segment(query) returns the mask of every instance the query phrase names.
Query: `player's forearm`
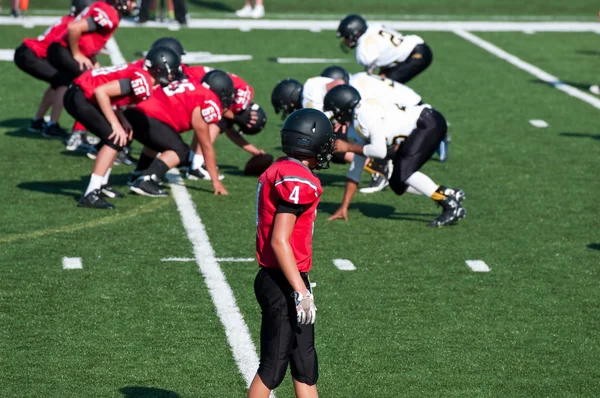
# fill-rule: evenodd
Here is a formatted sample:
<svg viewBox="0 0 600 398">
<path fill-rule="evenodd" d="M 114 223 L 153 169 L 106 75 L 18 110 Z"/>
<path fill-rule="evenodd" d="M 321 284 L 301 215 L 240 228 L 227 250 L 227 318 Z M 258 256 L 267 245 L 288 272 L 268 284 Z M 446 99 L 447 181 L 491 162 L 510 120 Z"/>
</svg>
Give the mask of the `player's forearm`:
<svg viewBox="0 0 600 398">
<path fill-rule="evenodd" d="M 212 181 L 218 181 L 218 173 L 216 161 L 216 157 L 212 143 L 208 132 L 207 130 L 205 134 L 201 131 L 195 131 L 196 136 L 200 145 L 204 159 L 205 164 Z"/>
<path fill-rule="evenodd" d="M 346 185 L 341 207 L 345 208 L 349 208 L 349 206 L 354 195 L 358 187 L 358 182 L 348 179 L 346 180 Z"/>
<path fill-rule="evenodd" d="M 72 55 L 75 56 L 81 54 L 79 45 L 79 41 L 83 33 L 82 29 L 77 25 L 73 27 L 69 26 L 68 29 L 68 33 L 67 38 L 70 50 Z"/>
<path fill-rule="evenodd" d="M 94 93 L 97 102 L 99 106 L 105 117 L 111 126 L 121 123 L 117 116 L 114 110 L 113 110 L 110 98 L 106 93 L 101 90 L 97 89 Z"/>
<path fill-rule="evenodd" d="M 237 132 L 232 128 L 227 128 L 226 133 L 227 137 L 234 143 L 241 148 L 242 148 L 247 151 L 246 146 L 250 145 L 248 141 L 239 133 Z"/>
<path fill-rule="evenodd" d="M 364 146 L 356 144 L 348 144 L 348 152 L 352 152 L 356 154 L 363 155 L 365 155 L 364 154 L 363 150 Z"/>
<path fill-rule="evenodd" d="M 304 295 L 308 293 L 300 274 L 295 259 L 292 248 L 288 240 L 281 239 L 273 239 L 271 243 L 273 248 L 274 253 L 280 267 L 286 278 L 290 284 L 293 290 L 299 292 Z"/>
</svg>

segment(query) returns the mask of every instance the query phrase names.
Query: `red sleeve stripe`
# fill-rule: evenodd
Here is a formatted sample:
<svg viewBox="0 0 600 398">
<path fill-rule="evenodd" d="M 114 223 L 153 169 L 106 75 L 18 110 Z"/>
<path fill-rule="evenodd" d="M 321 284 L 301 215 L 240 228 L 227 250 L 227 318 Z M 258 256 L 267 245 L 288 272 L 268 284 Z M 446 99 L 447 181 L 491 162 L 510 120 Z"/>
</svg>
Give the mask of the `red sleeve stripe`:
<svg viewBox="0 0 600 398">
<path fill-rule="evenodd" d="M 303 183 L 309 186 L 315 191 L 315 195 L 317 195 L 318 190 L 316 186 L 308 180 L 300 177 L 292 176 L 286 176 L 279 180 L 275 181 L 275 186 L 287 181 L 298 182 Z"/>
</svg>

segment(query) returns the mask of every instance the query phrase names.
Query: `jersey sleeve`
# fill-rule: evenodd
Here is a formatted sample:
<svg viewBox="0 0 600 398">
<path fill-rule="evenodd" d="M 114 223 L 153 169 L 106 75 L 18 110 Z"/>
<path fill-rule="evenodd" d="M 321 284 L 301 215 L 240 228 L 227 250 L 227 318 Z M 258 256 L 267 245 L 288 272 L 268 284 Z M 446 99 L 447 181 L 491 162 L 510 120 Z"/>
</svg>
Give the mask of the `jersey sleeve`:
<svg viewBox="0 0 600 398">
<path fill-rule="evenodd" d="M 377 38 L 374 37 L 370 31 L 365 35 L 364 39 L 359 42 L 356 51 L 356 59 L 359 64 L 363 66 L 368 68 L 375 64 L 380 54 Z"/>
<path fill-rule="evenodd" d="M 201 114 L 203 118 L 206 123 L 216 123 L 220 121 L 222 117 L 222 113 L 221 108 L 219 104 L 213 100 L 207 99 L 202 102 L 200 107 L 201 109 Z"/>
<path fill-rule="evenodd" d="M 357 109 L 356 118 L 354 125 L 355 129 L 370 142 L 362 148 L 365 156 L 377 158 L 384 158 L 387 153 L 386 137 L 384 129 L 385 125 L 384 121 L 385 111 L 381 105 L 377 103 L 370 102 L 367 100 Z"/>
<path fill-rule="evenodd" d="M 92 19 L 96 26 L 96 31 L 105 30 L 112 31 L 117 26 L 119 21 L 115 21 L 113 17 L 97 3 L 97 4 L 92 7 L 89 12 L 89 16 Z"/>
<path fill-rule="evenodd" d="M 142 73 L 136 71 L 132 75 L 130 79 L 131 93 L 134 97 L 140 101 L 142 101 L 150 97 L 152 88 L 146 76 Z"/>
<path fill-rule="evenodd" d="M 294 173 L 284 174 L 278 173 L 275 183 L 275 189 L 281 200 L 297 205 L 308 205 L 316 201 L 319 197 L 321 193 L 319 186 L 310 178 L 300 173 L 297 173 L 301 175 L 295 175 Z"/>
<path fill-rule="evenodd" d="M 232 78 L 235 77 L 234 82 L 235 90 L 234 103 L 233 101 L 232 111 L 236 114 L 240 113 L 247 109 L 253 99 L 254 91 L 252 87 L 249 84 L 239 77 L 233 74 Z"/>
</svg>

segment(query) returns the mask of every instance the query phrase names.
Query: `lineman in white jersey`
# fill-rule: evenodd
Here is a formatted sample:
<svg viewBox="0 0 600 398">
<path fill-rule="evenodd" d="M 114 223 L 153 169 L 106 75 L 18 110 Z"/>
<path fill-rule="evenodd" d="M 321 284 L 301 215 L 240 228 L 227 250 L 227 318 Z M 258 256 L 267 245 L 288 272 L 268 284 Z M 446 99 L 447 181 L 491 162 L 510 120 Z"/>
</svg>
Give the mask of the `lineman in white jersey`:
<svg viewBox="0 0 600 398">
<path fill-rule="evenodd" d="M 432 51 L 421 37 L 414 35 L 404 35 L 380 25 L 367 25 L 366 21 L 359 15 L 352 14 L 347 16 L 340 22 L 337 32 L 337 37 L 345 38 L 341 45 L 356 49 L 356 61 L 366 68 L 367 72 L 371 74 L 379 67 L 379 74 L 401 83 L 406 83 L 426 69 L 432 63 Z"/>
<path fill-rule="evenodd" d="M 428 105 L 422 105 L 405 108 L 391 102 L 371 98 L 362 100 L 357 90 L 348 85 L 339 85 L 329 91 L 324 100 L 324 110 L 331 113 L 336 121 L 343 124 L 352 123 L 352 127 L 349 132 L 349 142 L 337 140 L 335 145 L 337 151 L 356 153 L 347 175 L 346 187 L 342 204 L 329 220 L 340 218 L 347 220 L 347 213 L 352 198 L 358 187 L 366 158 L 382 158 L 391 157 L 393 161 L 393 171 L 389 181 L 390 187 L 399 196 L 406 192 L 428 196 L 443 208 L 442 214 L 430 223 L 429 226 L 439 227 L 451 224 L 465 217 L 466 211 L 461 203 L 464 198 L 463 191 L 438 185 L 429 177 L 418 170 L 427 162 L 447 133 L 447 125 L 443 116 Z"/>
</svg>

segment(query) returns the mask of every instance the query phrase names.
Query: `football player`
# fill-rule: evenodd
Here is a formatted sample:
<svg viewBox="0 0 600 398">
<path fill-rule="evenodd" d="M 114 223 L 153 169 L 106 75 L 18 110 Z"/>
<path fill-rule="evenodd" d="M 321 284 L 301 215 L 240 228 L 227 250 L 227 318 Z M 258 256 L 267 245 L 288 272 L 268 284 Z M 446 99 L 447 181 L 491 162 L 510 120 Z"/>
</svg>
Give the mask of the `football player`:
<svg viewBox="0 0 600 398">
<path fill-rule="evenodd" d="M 143 66 L 133 63 L 95 69 L 86 71 L 74 81 L 65 94 L 65 108 L 75 119 L 80 121 L 91 132 L 98 136 L 103 144 L 97 155 L 88 187 L 77 206 L 96 208 L 113 209 L 113 205 L 106 201 L 103 197 L 115 198 L 125 196 L 113 190 L 109 182 L 111 168 L 119 151 L 132 139 L 132 129 L 119 109 L 116 113 L 113 107 L 119 108 L 136 104 L 150 97 L 154 86 L 158 84 L 164 87 L 181 75 L 179 56 L 170 49 L 157 47 L 148 52 Z"/>
<path fill-rule="evenodd" d="M 68 24 L 67 29 L 60 39 L 51 44 L 48 48 L 48 60 L 59 72 L 59 80 L 52 106 L 53 110 L 50 121 L 43 131 L 46 136 L 62 137 L 65 133 L 59 128 L 58 118 L 62 109 L 63 98 L 69 84 L 86 70 L 99 66 L 95 57 L 102 49 L 118 27 L 122 14 L 130 12 L 136 3 L 129 0 L 107 0 L 105 1 L 98 1 L 86 8 L 72 21 Z M 75 129 L 82 129 L 76 125 Z"/>
<path fill-rule="evenodd" d="M 231 106 L 234 96 L 233 82 L 227 73 L 219 70 L 213 70 L 206 74 L 201 81 L 188 79 L 177 81 L 166 87 L 156 89 L 151 98 L 124 112 L 127 119 L 132 126 L 135 139 L 141 142 L 147 151 L 155 151 L 146 155 L 151 162 L 146 169 L 142 169 L 141 160 L 138 164 L 138 170 L 143 170 L 143 174 L 131 185 L 130 189 L 137 194 L 154 197 L 164 197 L 169 195 L 161 186 L 162 179 L 169 169 L 177 166 L 188 159 L 190 148 L 183 141 L 180 134 L 193 129 L 204 154 L 206 167 L 212 181 L 215 195 L 228 195 L 227 191 L 218 178 L 215 153 L 210 136 L 209 125 L 220 122 L 224 110 Z M 152 158 L 157 151 L 161 153 L 159 157 Z"/>
<path fill-rule="evenodd" d="M 366 158 L 385 158 L 391 155 L 393 162 L 393 171 L 389 180 L 390 187 L 398 196 L 408 192 L 427 196 L 443 208 L 442 214 L 428 225 L 438 227 L 449 225 L 465 217 L 466 211 L 462 205 L 464 194 L 462 190 L 448 188 L 438 185 L 429 177 L 419 171 L 433 154 L 447 133 L 447 124 L 443 116 L 428 105 L 405 107 L 389 102 L 372 98 L 362 100 L 358 91 L 349 85 L 340 85 L 329 91 L 325 98 L 325 110 L 330 112 L 339 123 L 352 123 L 353 128 L 349 129 L 349 142 L 337 140 L 335 146 L 337 151 L 356 153 L 347 175 L 347 182 L 342 204 L 329 219 L 348 219 L 348 208 L 359 183 Z"/>
<path fill-rule="evenodd" d="M 328 168 L 333 149 L 334 135 L 330 121 L 322 112 L 314 109 L 302 109 L 291 114 L 284 123 L 281 132 L 282 151 L 288 156 L 280 158 L 260 176 L 257 191 L 257 215 L 256 253 L 259 269 L 254 284 L 256 298 L 261 308 L 262 316 L 260 338 L 260 364 L 248 392 L 248 398 L 267 398 L 272 390 L 280 385 L 290 364 L 296 397 L 317 397 L 318 362 L 314 342 L 314 326 L 316 311 L 308 273 L 312 267 L 312 240 L 316 211 L 322 192 L 321 183 L 312 170 Z"/>
<path fill-rule="evenodd" d="M 27 38 L 23 41 L 22 45 L 15 50 L 14 61 L 17 66 L 26 73 L 38 79 L 49 83 L 50 87 L 45 91 L 37 111 L 28 128 L 28 132 L 41 133 L 44 129 L 45 125 L 44 116 L 51 106 L 60 80 L 58 77 L 59 72 L 55 67 L 51 65 L 47 58 L 47 51 L 50 44 L 61 39 L 66 32 L 69 23 L 93 1 L 90 0 L 74 0 L 69 14 L 64 16 L 54 24 L 47 29 L 43 34 L 35 38 Z M 60 116 L 60 108 L 53 111 L 54 115 L 51 115 L 51 120 L 58 120 L 57 111 Z"/>
<path fill-rule="evenodd" d="M 414 35 L 404 35 L 380 25 L 374 25 L 368 26 L 364 18 L 355 14 L 351 14 L 342 19 L 337 30 L 337 38 L 344 38 L 341 44 L 343 49 L 347 47 L 356 49 L 356 59 L 359 64 L 365 67 L 368 73 L 373 74 L 375 69 L 379 68 L 379 74 L 401 83 L 406 83 L 425 70 L 432 63 L 432 51 L 421 37 Z"/>
</svg>

